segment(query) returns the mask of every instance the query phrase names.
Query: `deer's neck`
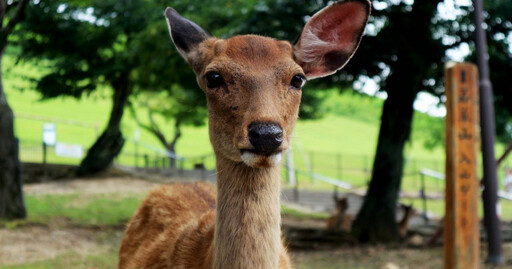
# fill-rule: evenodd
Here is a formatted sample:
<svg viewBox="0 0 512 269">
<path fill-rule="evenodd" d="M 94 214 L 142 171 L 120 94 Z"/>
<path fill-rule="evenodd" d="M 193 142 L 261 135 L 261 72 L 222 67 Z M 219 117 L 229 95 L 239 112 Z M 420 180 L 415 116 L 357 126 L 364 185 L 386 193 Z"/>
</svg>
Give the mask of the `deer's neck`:
<svg viewBox="0 0 512 269">
<path fill-rule="evenodd" d="M 236 163 L 217 157 L 218 185 L 217 209 L 215 235 L 214 268 L 277 268 L 278 264 L 281 245 L 280 219 L 280 190 L 279 167 L 260 169 L 251 168 L 243 164 Z"/>
</svg>

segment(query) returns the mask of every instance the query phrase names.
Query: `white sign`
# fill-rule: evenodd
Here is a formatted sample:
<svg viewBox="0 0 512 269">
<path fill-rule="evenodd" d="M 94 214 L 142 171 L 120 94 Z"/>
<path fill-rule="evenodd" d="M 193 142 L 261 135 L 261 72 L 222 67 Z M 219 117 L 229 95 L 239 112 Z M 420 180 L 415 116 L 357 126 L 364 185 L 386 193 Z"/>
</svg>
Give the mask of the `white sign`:
<svg viewBox="0 0 512 269">
<path fill-rule="evenodd" d="M 43 142 L 44 143 L 49 146 L 55 146 L 56 142 L 56 129 L 55 124 L 51 123 L 47 123 L 43 124 L 43 134 L 42 138 Z"/>
<path fill-rule="evenodd" d="M 137 142 L 139 141 L 140 135 L 140 131 L 137 127 L 137 129 L 135 129 L 134 134 L 134 141 Z"/>
<path fill-rule="evenodd" d="M 84 155 L 84 151 L 81 145 L 72 144 L 68 144 L 60 142 L 56 144 L 55 149 L 55 154 L 58 156 L 74 158 L 80 158 Z"/>
</svg>

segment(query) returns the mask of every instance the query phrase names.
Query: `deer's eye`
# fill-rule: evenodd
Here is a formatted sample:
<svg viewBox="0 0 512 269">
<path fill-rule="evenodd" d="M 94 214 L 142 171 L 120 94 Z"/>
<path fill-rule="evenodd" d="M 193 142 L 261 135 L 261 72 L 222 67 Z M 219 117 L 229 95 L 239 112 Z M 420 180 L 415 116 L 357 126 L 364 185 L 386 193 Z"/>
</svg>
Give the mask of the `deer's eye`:
<svg viewBox="0 0 512 269">
<path fill-rule="evenodd" d="M 296 89 L 300 89 L 304 86 L 306 82 L 306 78 L 302 75 L 299 74 L 292 77 L 290 84 L 291 86 Z"/>
<path fill-rule="evenodd" d="M 206 73 L 204 77 L 206 78 L 207 82 L 207 87 L 210 88 L 218 88 L 224 85 L 225 85 L 224 79 L 222 77 L 219 73 L 213 71 L 211 72 Z"/>
</svg>

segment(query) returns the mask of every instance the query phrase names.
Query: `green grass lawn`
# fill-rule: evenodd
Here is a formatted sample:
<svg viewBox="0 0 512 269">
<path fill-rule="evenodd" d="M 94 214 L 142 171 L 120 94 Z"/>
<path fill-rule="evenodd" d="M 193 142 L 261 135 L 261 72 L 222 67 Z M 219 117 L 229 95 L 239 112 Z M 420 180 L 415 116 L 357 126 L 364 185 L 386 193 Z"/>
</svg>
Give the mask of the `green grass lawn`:
<svg viewBox="0 0 512 269">
<path fill-rule="evenodd" d="M 438 217 L 444 216 L 445 209 L 445 205 L 443 200 L 427 200 L 427 211 L 434 213 Z M 507 221 L 512 220 L 512 201 L 504 200 L 500 200 L 500 204 L 502 209 L 501 212 L 501 219 Z M 423 203 L 421 199 L 401 199 L 400 202 L 406 204 L 412 204 L 416 209 L 423 210 Z M 483 205 L 480 200 L 479 207 L 479 216 L 483 219 Z"/>
<path fill-rule="evenodd" d="M 115 194 L 97 194 L 93 195 L 81 194 L 57 194 L 35 195 L 25 195 L 25 201 L 28 214 L 27 219 L 12 221 L 0 221 L 0 226 L 12 229 L 28 223 L 49 224 L 63 219 L 73 225 L 86 227 L 103 226 L 114 226 L 126 224 L 147 193 L 139 194 L 132 193 L 127 195 Z M 283 205 L 281 209 L 282 214 L 291 216 L 300 219 L 323 219 L 328 217 L 328 213 L 309 213 L 294 209 Z"/>
<path fill-rule="evenodd" d="M 28 81 L 27 78 L 36 78 L 45 71 L 43 67 L 37 67 L 33 64 L 27 63 L 14 64 L 15 59 L 8 53 L 4 58 L 3 70 L 5 87 L 9 103 L 17 116 L 16 123 L 16 131 L 19 138 L 23 141 L 41 141 L 43 121 L 33 119 L 35 118 L 59 121 L 57 125 L 57 133 L 58 141 L 81 144 L 86 147 L 93 143 L 98 135 L 106 125 L 111 107 L 111 90 L 105 86 L 88 96 L 84 96 L 79 100 L 69 97 L 60 97 L 48 100 L 40 100 L 40 95 L 34 90 L 35 84 Z M 320 93 L 327 99 L 322 109 L 328 113 L 325 118 L 313 121 L 299 121 L 295 130 L 295 142 L 298 148 L 302 148 L 306 151 L 312 151 L 364 155 L 373 155 L 377 137 L 382 100 L 348 92 L 340 96 L 334 91 L 328 91 Z M 211 153 L 206 125 L 198 128 L 190 127 L 185 127 L 183 131 L 183 138 L 179 141 L 177 151 L 186 156 L 196 156 Z M 442 155 L 440 150 L 430 151 L 424 150 L 420 142 L 409 146 L 417 159 L 439 159 Z M 122 125 L 122 130 L 126 138 L 133 138 L 134 132 L 138 127 L 127 110 Z M 158 141 L 150 134 L 141 129 L 140 143 L 160 147 Z M 162 118 L 157 118 L 158 122 L 164 126 L 164 133 L 171 134 L 173 127 Z M 127 143 L 124 152 L 134 152 L 133 143 Z M 142 108 L 138 108 L 140 118 L 145 120 L 146 115 Z M 84 124 L 89 126 L 78 126 L 72 124 Z"/>
<path fill-rule="evenodd" d="M 324 212 L 312 212 L 310 213 L 301 211 L 284 205 L 281 205 L 281 214 L 284 216 L 289 216 L 298 219 L 327 219 L 329 216 L 329 214 Z"/>
<path fill-rule="evenodd" d="M 112 226 L 125 224 L 130 218 L 144 197 L 142 194 L 97 194 L 93 195 L 73 194 L 49 194 L 45 195 L 25 195 L 25 201 L 28 214 L 26 219 L 19 221 L 0 222 L 4 226 L 8 228 L 12 228 L 29 223 L 49 224 L 63 219 L 74 225 L 89 227 L 94 226 Z"/>
<path fill-rule="evenodd" d="M 8 100 L 16 115 L 16 133 L 22 142 L 35 148 L 41 143 L 43 122 L 57 121 L 57 141 L 83 145 L 86 150 L 95 140 L 106 125 L 111 107 L 111 90 L 105 86 L 88 96 L 84 96 L 79 100 L 69 97 L 63 97 L 47 100 L 41 100 L 39 94 L 34 90 L 35 84 L 30 82 L 27 78 L 37 78 L 39 74 L 44 73 L 44 68 L 28 63 L 14 64 L 15 59 L 8 54 L 4 58 L 4 82 Z M 304 151 L 308 154 L 312 151 L 330 153 L 341 153 L 351 155 L 364 155 L 370 157 L 374 152 L 378 130 L 378 126 L 382 101 L 374 98 L 370 98 L 349 92 L 340 96 L 334 91 L 320 93 L 327 96 L 323 109 L 328 113 L 325 118 L 313 121 L 299 121 L 295 130 L 294 138 L 294 145 L 296 149 L 296 156 L 300 156 Z M 207 126 L 199 127 L 186 126 L 183 130 L 183 138 L 178 142 L 177 150 L 181 155 L 189 157 L 211 154 L 212 150 L 208 138 Z M 442 155 L 440 150 L 430 151 L 424 150 L 420 142 L 409 145 L 413 158 L 438 160 Z M 140 130 L 140 139 L 139 152 L 152 152 L 148 147 L 162 148 L 153 135 L 144 130 Z M 122 123 L 122 131 L 126 138 L 133 139 L 135 130 L 139 128 L 127 110 Z M 157 116 L 157 120 L 163 127 L 164 134 L 172 134 L 173 124 Z M 135 149 L 134 142 L 128 141 L 123 149 L 123 153 L 133 153 Z M 38 153 L 21 157 L 33 161 L 41 158 Z M 146 120 L 146 114 L 144 110 L 139 108 L 137 113 L 142 120 Z M 80 160 L 71 160 L 66 161 L 76 163 Z M 126 162 L 134 162 L 130 157 Z"/>
<path fill-rule="evenodd" d="M 139 194 L 131 193 L 122 195 L 102 194 L 89 195 L 79 194 L 69 194 L 61 195 L 57 194 L 37 195 L 26 195 L 25 199 L 27 210 L 29 213 L 27 219 L 21 221 L 1 222 L 4 227 L 14 228 L 25 223 L 36 223 L 47 224 L 63 218 L 75 225 L 90 227 L 93 226 L 114 226 L 123 224 L 127 222 L 146 194 Z M 323 213 L 306 213 L 286 206 L 282 206 L 281 211 L 284 215 L 288 215 L 296 218 L 307 219 L 320 219 L 327 218 L 329 214 Z M 444 201 L 440 200 L 427 200 L 427 210 L 438 216 L 444 216 Z M 501 201 L 502 211 L 502 219 L 507 220 L 512 220 L 512 201 Z M 411 204 L 416 208 L 421 210 L 423 206 L 422 200 L 418 199 L 400 199 L 403 204 Z M 479 211 L 480 216 L 483 216 L 482 206 L 480 206 Z"/>
</svg>

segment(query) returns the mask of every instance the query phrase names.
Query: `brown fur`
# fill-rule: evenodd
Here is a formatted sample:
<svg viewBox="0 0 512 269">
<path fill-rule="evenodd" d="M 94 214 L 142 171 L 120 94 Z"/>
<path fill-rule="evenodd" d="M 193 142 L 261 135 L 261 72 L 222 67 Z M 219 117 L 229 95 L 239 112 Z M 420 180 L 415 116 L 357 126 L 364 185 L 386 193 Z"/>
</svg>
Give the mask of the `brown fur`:
<svg viewBox="0 0 512 269">
<path fill-rule="evenodd" d="M 120 257 L 119 268 L 172 268 L 210 268 L 212 253 L 212 244 L 215 216 L 215 206 L 216 190 L 213 185 L 205 183 L 194 183 L 190 184 L 177 184 L 167 185 L 152 191 L 135 213 L 127 227 L 120 250 Z"/>
<path fill-rule="evenodd" d="M 306 40 L 295 46 L 287 42 L 254 35 L 236 36 L 225 40 L 208 36 L 200 27 L 182 17 L 170 7 L 166 11 L 172 38 L 177 48 L 194 70 L 199 85 L 206 95 L 209 115 L 209 136 L 215 153 L 217 165 L 217 193 L 213 186 L 204 183 L 168 185 L 152 192 L 135 213 L 128 225 L 120 250 L 119 268 L 259 268 L 263 269 L 290 268 L 290 261 L 281 238 L 280 225 L 280 155 L 288 148 L 297 117 L 302 91 L 291 86 L 292 78 L 297 75 L 308 77 L 311 72 L 298 55 L 316 56 L 319 62 L 314 67 L 322 67 L 314 72 L 315 77 L 324 76 L 337 70 L 351 57 L 357 47 L 369 13 L 369 2 L 365 0 L 353 0 L 341 2 L 326 9 L 325 15 L 316 16 L 316 21 L 305 26 L 321 29 L 322 34 L 347 32 L 343 39 L 352 40 L 346 44 L 327 46 L 338 51 L 342 60 L 331 59 L 330 64 L 324 67 L 323 55 L 335 55 L 323 48 L 315 49 L 317 43 Z M 248 150 L 253 150 L 248 134 L 249 125 L 256 122 L 272 123 L 282 129 L 282 143 L 271 155 L 245 154 Z M 222 76 L 224 82 L 222 86 L 208 89 L 205 75 L 212 71 Z M 337 20 L 337 15 L 353 15 L 354 23 L 328 23 Z M 306 47 L 312 51 L 300 51 L 302 46 Z M 347 5 L 347 12 L 343 12 L 343 5 Z"/>
<path fill-rule="evenodd" d="M 410 220 L 417 212 L 412 206 L 412 205 L 409 206 L 401 204 L 400 205 L 404 213 L 402 217 L 402 218 L 398 224 L 398 228 L 400 236 L 404 239 L 407 235 L 407 233 L 409 225 Z"/>
<path fill-rule="evenodd" d="M 214 70 L 220 73 L 229 86 L 221 90 L 212 90 L 207 88 L 205 79 L 199 81 L 200 86 L 205 92 L 207 96 L 209 115 L 210 139 L 216 152 L 222 152 L 224 156 L 236 162 L 240 162 L 240 148 L 250 148 L 247 132 L 249 124 L 255 121 L 265 121 L 277 123 L 283 130 L 284 141 L 279 150 L 287 148 L 298 112 L 301 95 L 301 91 L 290 89 L 288 82 L 294 75 L 302 73 L 302 69 L 292 60 L 292 49 L 290 45 L 283 45 L 283 42 L 259 36 L 249 35 L 245 36 L 236 36 L 227 40 L 211 39 L 204 42 L 198 49 L 200 55 L 208 55 L 209 51 L 213 49 L 215 53 L 215 59 L 210 59 L 206 56 L 202 59 L 197 59 L 193 57 L 189 60 L 196 69 L 196 73 L 201 74 Z M 199 61 L 204 64 L 195 64 Z"/>
<path fill-rule="evenodd" d="M 346 197 L 339 199 L 335 199 L 337 210 L 333 215 L 328 218 L 327 223 L 327 229 L 331 231 L 337 231 L 350 232 L 351 227 L 353 219 L 351 215 L 346 214 L 348 207 L 348 199 Z"/>
<path fill-rule="evenodd" d="M 231 264 L 233 268 L 243 268 L 249 264 L 256 268 L 290 268 L 290 262 L 280 238 L 279 166 L 269 167 L 268 163 L 261 163 L 258 168 L 249 167 L 242 163 L 240 157 L 240 148 L 250 148 L 246 129 L 252 121 L 269 121 L 278 123 L 283 130 L 284 141 L 279 150 L 287 149 L 298 113 L 301 91 L 289 88 L 288 80 L 302 69 L 292 59 L 292 50 L 290 44 L 263 37 L 250 35 L 236 37 L 226 40 L 211 38 L 199 45 L 196 57 L 202 55 L 201 65 L 196 58 L 188 59 L 200 75 L 210 68 L 220 71 L 229 87 L 224 90 L 210 90 L 199 79 L 199 84 L 206 94 L 208 102 L 210 138 L 217 158 L 218 181 L 217 216 L 215 210 L 215 192 L 205 184 L 167 186 L 152 193 L 143 203 L 129 223 L 120 251 L 119 268 L 213 268 L 222 268 L 222 264 Z M 249 50 L 256 58 L 252 60 L 246 54 Z M 212 53 L 216 58 L 207 60 Z M 214 244 L 214 234 L 219 236 Z M 259 70 L 251 74 L 249 70 Z"/>
<path fill-rule="evenodd" d="M 217 156 L 217 160 L 224 169 L 219 171 L 218 177 L 226 180 L 218 181 L 218 185 L 217 226 L 216 233 L 218 237 L 216 252 L 215 268 L 223 268 L 222 265 L 228 264 L 233 268 L 245 268 L 249 265 L 253 268 L 278 268 L 279 263 L 281 268 L 289 268 L 289 262 L 285 247 L 282 245 L 281 238 L 280 224 L 281 220 L 279 203 L 280 185 L 279 174 L 280 170 L 279 166 L 268 168 L 252 168 L 240 163 L 235 163 Z"/>
</svg>

